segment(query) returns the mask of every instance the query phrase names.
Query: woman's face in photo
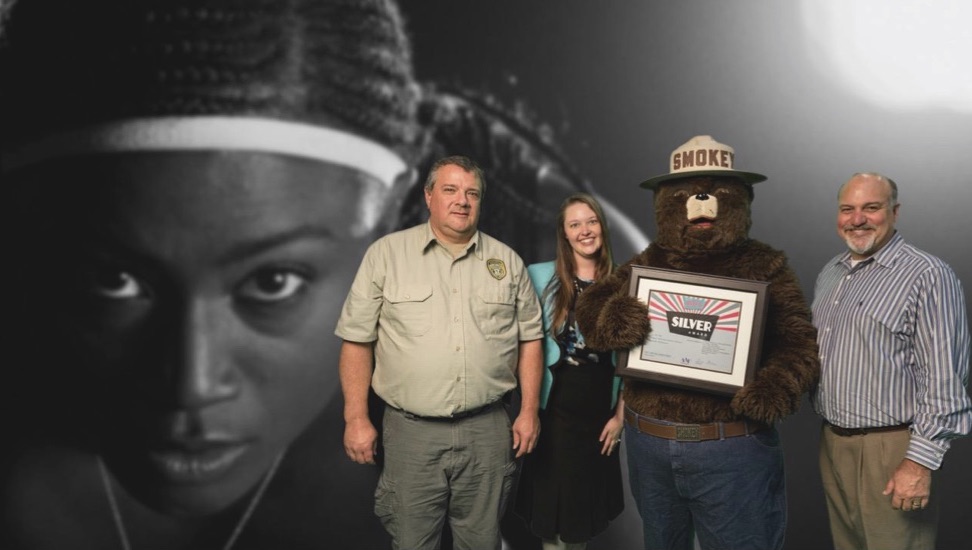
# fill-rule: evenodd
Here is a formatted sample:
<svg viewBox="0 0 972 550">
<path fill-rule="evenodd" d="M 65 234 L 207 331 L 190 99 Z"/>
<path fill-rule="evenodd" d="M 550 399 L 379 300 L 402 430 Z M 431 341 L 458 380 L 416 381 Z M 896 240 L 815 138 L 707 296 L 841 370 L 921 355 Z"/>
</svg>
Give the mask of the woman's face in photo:
<svg viewBox="0 0 972 550">
<path fill-rule="evenodd" d="M 338 387 L 337 359 L 340 341 L 332 332 L 360 259 L 374 236 L 370 226 L 384 206 L 384 185 L 354 170 L 320 162 L 261 153 L 195 152 L 123 154 L 84 160 L 60 171 L 56 184 L 74 198 L 63 210 L 63 258 L 54 261 L 59 289 L 55 319 L 71 350 L 68 354 L 93 382 L 90 406 L 101 414 L 98 448 L 110 470 L 135 497 L 162 512 L 181 515 L 209 514 L 227 507 L 256 485 L 275 460 L 335 395 Z"/>
</svg>

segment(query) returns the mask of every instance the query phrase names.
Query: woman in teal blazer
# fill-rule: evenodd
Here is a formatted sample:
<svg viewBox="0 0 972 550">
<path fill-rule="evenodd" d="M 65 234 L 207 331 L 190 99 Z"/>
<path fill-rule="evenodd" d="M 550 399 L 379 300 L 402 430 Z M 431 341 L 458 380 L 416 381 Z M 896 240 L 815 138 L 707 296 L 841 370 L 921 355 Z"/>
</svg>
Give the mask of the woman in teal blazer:
<svg viewBox="0 0 972 550">
<path fill-rule="evenodd" d="M 542 540 L 544 549 L 584 549 L 588 541 L 603 530 L 623 510 L 623 491 L 618 450 L 623 422 L 623 404 L 619 398 L 620 378 L 614 375 L 613 353 L 588 348 L 572 317 L 576 297 L 587 287 L 610 274 L 614 267 L 607 228 L 601 207 L 591 195 L 581 193 L 569 196 L 561 206 L 557 230 L 557 256 L 554 261 L 530 265 L 527 270 L 543 307 L 544 349 L 545 366 L 540 398 L 542 431 L 535 451 L 526 458 L 515 505 L 516 513 L 525 520 L 530 530 Z"/>
</svg>

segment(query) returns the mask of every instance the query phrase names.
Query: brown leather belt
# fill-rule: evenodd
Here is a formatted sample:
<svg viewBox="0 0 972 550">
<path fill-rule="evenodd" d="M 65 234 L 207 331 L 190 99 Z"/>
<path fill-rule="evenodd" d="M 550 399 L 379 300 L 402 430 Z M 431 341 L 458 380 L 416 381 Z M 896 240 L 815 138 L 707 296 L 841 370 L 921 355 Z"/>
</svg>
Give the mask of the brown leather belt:
<svg viewBox="0 0 972 550">
<path fill-rule="evenodd" d="M 639 432 L 666 439 L 687 442 L 713 440 L 747 435 L 767 429 L 767 425 L 744 420 L 729 422 L 716 422 L 704 424 L 659 424 L 626 408 L 625 413 L 625 419 L 628 424 L 636 428 Z"/>
<path fill-rule="evenodd" d="M 864 435 L 870 433 L 875 433 L 908 430 L 911 424 L 902 424 L 890 426 L 873 427 L 865 428 L 844 428 L 825 422 L 826 426 L 836 435 L 846 437 L 860 435 Z"/>
</svg>

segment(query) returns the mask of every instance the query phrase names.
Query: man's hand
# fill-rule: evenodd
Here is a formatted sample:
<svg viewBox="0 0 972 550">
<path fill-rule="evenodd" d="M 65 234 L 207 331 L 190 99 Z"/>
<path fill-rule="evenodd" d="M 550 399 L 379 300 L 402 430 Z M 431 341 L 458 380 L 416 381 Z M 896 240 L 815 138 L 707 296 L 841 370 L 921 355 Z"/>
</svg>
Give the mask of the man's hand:
<svg viewBox="0 0 972 550">
<path fill-rule="evenodd" d="M 535 413 L 521 412 L 517 417 L 512 427 L 513 433 L 513 449 L 518 450 L 514 458 L 519 458 L 535 449 L 540 431 L 540 423 L 538 415 Z"/>
<path fill-rule="evenodd" d="M 339 360 L 339 372 L 345 404 L 344 409 L 344 417 L 346 425 L 343 443 L 346 453 L 352 461 L 361 464 L 375 464 L 375 457 L 377 446 L 377 432 L 370 420 L 368 406 L 368 396 L 371 383 L 373 356 L 372 342 L 359 343 L 345 340 L 342 345 Z"/>
<path fill-rule="evenodd" d="M 539 397 L 543 368 L 542 345 L 540 339 L 528 341 L 521 341 L 519 344 L 517 370 L 520 388 L 520 397 L 521 401 L 518 415 L 512 426 L 513 436 L 513 449 L 517 450 L 516 459 L 524 455 L 533 451 L 536 446 L 540 430 L 540 423 L 538 415 L 539 405 Z"/>
<path fill-rule="evenodd" d="M 346 427 L 344 437 L 344 444 L 345 450 L 350 459 L 355 462 L 361 464 L 375 464 L 375 457 L 377 450 L 377 432 L 370 420 L 364 419 L 360 419 L 345 423 Z"/>
<path fill-rule="evenodd" d="M 904 459 L 896 469 L 882 494 L 886 496 L 891 495 L 891 502 L 892 508 L 904 511 L 915 511 L 920 510 L 927 506 L 930 497 L 931 475 L 931 470 L 909 459 Z"/>
</svg>

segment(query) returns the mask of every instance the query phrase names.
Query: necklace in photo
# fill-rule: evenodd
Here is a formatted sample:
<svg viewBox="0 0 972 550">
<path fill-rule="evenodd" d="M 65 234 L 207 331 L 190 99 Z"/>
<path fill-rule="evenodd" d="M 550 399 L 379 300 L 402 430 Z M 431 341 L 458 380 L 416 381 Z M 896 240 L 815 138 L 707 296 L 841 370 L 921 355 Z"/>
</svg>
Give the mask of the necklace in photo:
<svg viewBox="0 0 972 550">
<path fill-rule="evenodd" d="M 238 521 L 229 537 L 222 547 L 222 550 L 231 550 L 254 511 L 261 500 L 266 489 L 274 476 L 283 456 L 283 451 L 275 458 L 271 467 L 264 477 L 245 510 Z M 97 461 L 102 482 L 111 511 L 120 542 L 123 550 L 132 550 L 128 534 L 120 510 L 110 477 L 103 460 L 99 454 Z"/>
</svg>

